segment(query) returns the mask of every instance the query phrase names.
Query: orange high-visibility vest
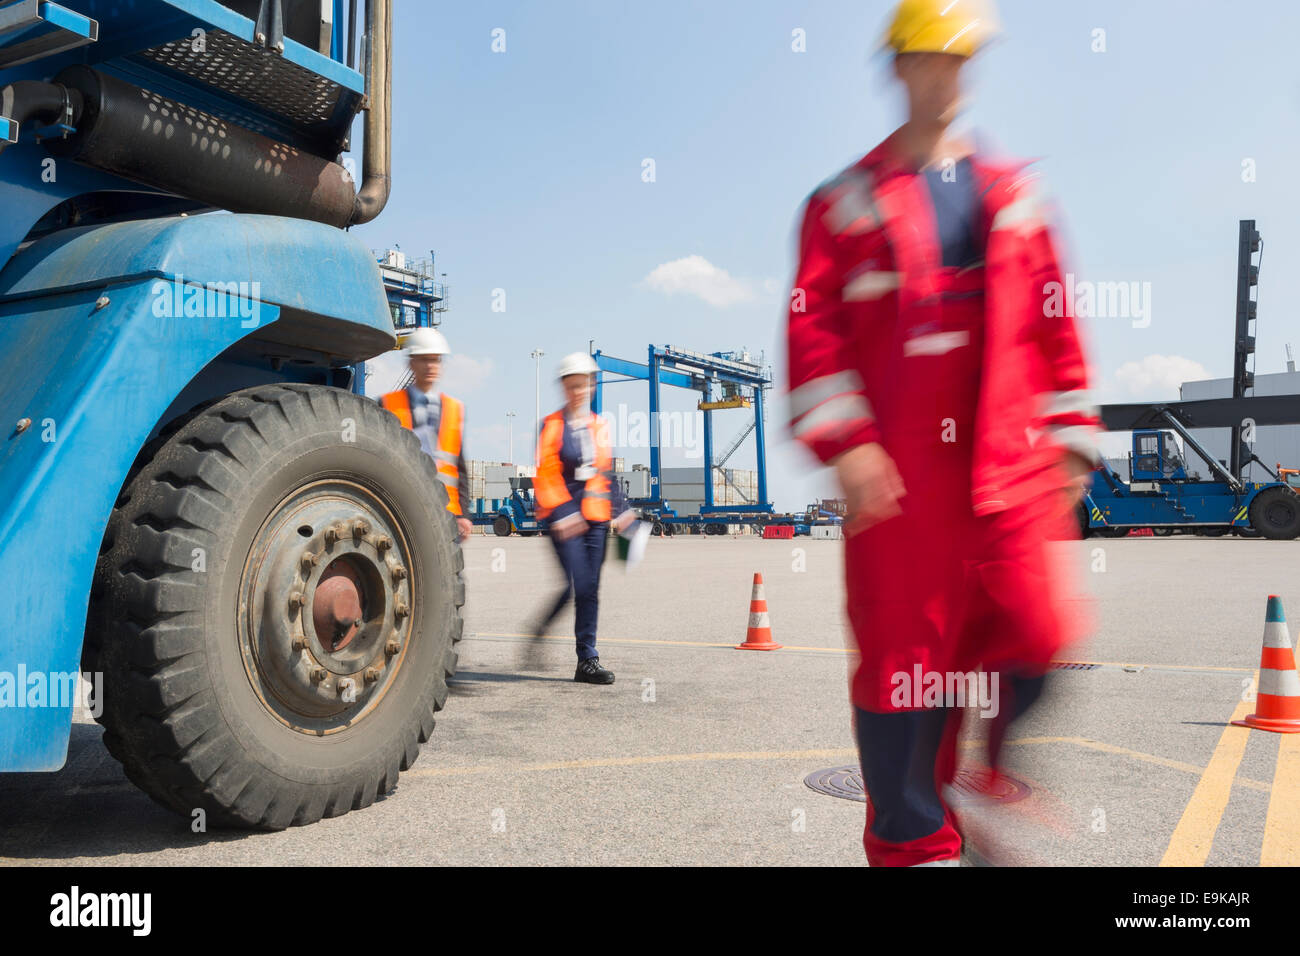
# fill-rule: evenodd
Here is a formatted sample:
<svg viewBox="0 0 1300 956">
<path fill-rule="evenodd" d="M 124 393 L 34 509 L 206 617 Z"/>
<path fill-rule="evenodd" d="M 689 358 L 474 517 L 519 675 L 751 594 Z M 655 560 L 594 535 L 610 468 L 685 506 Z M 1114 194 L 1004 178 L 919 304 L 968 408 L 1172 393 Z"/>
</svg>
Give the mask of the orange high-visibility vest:
<svg viewBox="0 0 1300 956">
<path fill-rule="evenodd" d="M 595 453 L 595 475 L 581 483 L 574 477 L 572 464 L 577 438 L 567 426 L 565 411 L 556 411 L 544 419 L 539 442 L 537 471 L 533 482 L 539 518 L 545 518 L 578 495 L 581 499 L 581 513 L 587 522 L 605 522 L 611 520 L 611 490 L 609 477 L 612 464 L 607 428 L 593 415 L 589 427 Z M 567 444 L 571 462 L 566 466 L 562 453 Z"/>
<path fill-rule="evenodd" d="M 463 514 L 459 497 L 459 478 L 458 461 L 461 453 L 464 410 L 463 403 L 443 393 L 441 397 L 441 417 L 437 441 L 437 449 L 434 456 L 439 480 L 446 488 L 449 500 L 448 510 L 458 516 Z M 384 394 L 381 399 L 382 406 L 394 414 L 405 428 L 413 430 L 414 426 L 409 394 L 405 389 Z"/>
</svg>

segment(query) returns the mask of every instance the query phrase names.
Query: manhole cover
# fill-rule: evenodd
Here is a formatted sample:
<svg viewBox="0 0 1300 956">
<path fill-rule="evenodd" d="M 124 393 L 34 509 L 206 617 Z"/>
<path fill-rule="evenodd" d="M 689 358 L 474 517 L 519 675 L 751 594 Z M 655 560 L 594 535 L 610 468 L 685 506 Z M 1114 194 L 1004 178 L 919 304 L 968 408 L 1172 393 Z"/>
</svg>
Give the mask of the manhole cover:
<svg viewBox="0 0 1300 956">
<path fill-rule="evenodd" d="M 953 786 L 959 800 L 968 801 L 980 795 L 1005 803 L 1017 802 L 1030 795 L 1029 785 L 1003 774 L 991 788 L 992 774 L 987 768 L 964 768 L 957 771 L 953 782 Z M 812 790 L 833 796 L 865 803 L 865 790 L 859 766 L 846 766 L 816 771 L 808 775 L 804 782 Z"/>
</svg>

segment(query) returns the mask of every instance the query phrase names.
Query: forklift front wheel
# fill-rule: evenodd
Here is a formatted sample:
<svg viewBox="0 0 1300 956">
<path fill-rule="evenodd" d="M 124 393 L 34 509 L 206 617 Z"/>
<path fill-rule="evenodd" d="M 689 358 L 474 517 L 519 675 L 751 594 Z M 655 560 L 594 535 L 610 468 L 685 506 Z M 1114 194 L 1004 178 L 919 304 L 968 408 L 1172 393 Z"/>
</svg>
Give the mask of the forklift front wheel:
<svg viewBox="0 0 1300 956">
<path fill-rule="evenodd" d="M 374 403 L 338 388 L 287 384 L 255 387 L 228 395 L 185 422 L 157 450 L 145 449 L 112 514 L 101 550 L 87 623 L 93 667 L 103 672 L 105 744 L 133 782 L 167 808 L 208 825 L 281 829 L 364 808 L 396 786 L 399 772 L 412 766 L 446 699 L 462 628 L 463 562 L 443 486 L 412 433 Z"/>
<path fill-rule="evenodd" d="M 1300 536 L 1300 498 L 1288 488 L 1279 486 L 1265 489 L 1258 494 L 1251 503 L 1249 510 L 1249 516 L 1252 527 L 1265 537 L 1277 540 L 1289 540 Z"/>
<path fill-rule="evenodd" d="M 511 534 L 512 528 L 510 520 L 503 515 L 498 517 L 494 520 L 493 527 L 495 535 L 499 537 L 507 537 Z"/>
</svg>

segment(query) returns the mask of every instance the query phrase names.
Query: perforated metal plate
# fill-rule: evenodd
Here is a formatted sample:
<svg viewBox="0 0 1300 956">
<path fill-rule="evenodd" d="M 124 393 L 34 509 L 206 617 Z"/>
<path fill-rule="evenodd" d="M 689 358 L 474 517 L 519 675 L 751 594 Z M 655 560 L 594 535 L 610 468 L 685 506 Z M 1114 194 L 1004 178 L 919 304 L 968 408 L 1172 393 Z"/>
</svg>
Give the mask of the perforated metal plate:
<svg viewBox="0 0 1300 956">
<path fill-rule="evenodd" d="M 184 38 L 143 51 L 139 56 L 191 77 L 207 85 L 284 117 L 301 126 L 331 121 L 342 90 L 337 83 L 304 68 L 267 49 L 248 43 L 226 32 L 213 29 L 203 38 L 202 49 L 196 51 L 194 38 Z"/>
<path fill-rule="evenodd" d="M 956 801 L 968 801 L 979 797 L 1010 803 L 1024 799 L 1032 793 L 1027 784 L 1003 774 L 998 779 L 997 783 L 991 786 L 991 772 L 984 768 L 963 768 L 956 772 L 953 783 Z M 817 771 L 807 776 L 804 782 L 812 790 L 832 796 L 865 803 L 865 791 L 861 771 L 858 766 L 846 766 Z"/>
</svg>

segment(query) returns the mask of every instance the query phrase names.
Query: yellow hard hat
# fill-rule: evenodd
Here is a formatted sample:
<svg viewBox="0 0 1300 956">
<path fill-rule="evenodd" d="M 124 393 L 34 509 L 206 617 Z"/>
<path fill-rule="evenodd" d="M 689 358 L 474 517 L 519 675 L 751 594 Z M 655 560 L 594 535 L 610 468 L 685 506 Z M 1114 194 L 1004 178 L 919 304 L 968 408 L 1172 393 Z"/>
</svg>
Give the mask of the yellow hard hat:
<svg viewBox="0 0 1300 956">
<path fill-rule="evenodd" d="M 896 53 L 939 52 L 970 57 L 998 32 L 992 4 L 981 0 L 901 0 L 885 40 L 886 45 Z"/>
</svg>

